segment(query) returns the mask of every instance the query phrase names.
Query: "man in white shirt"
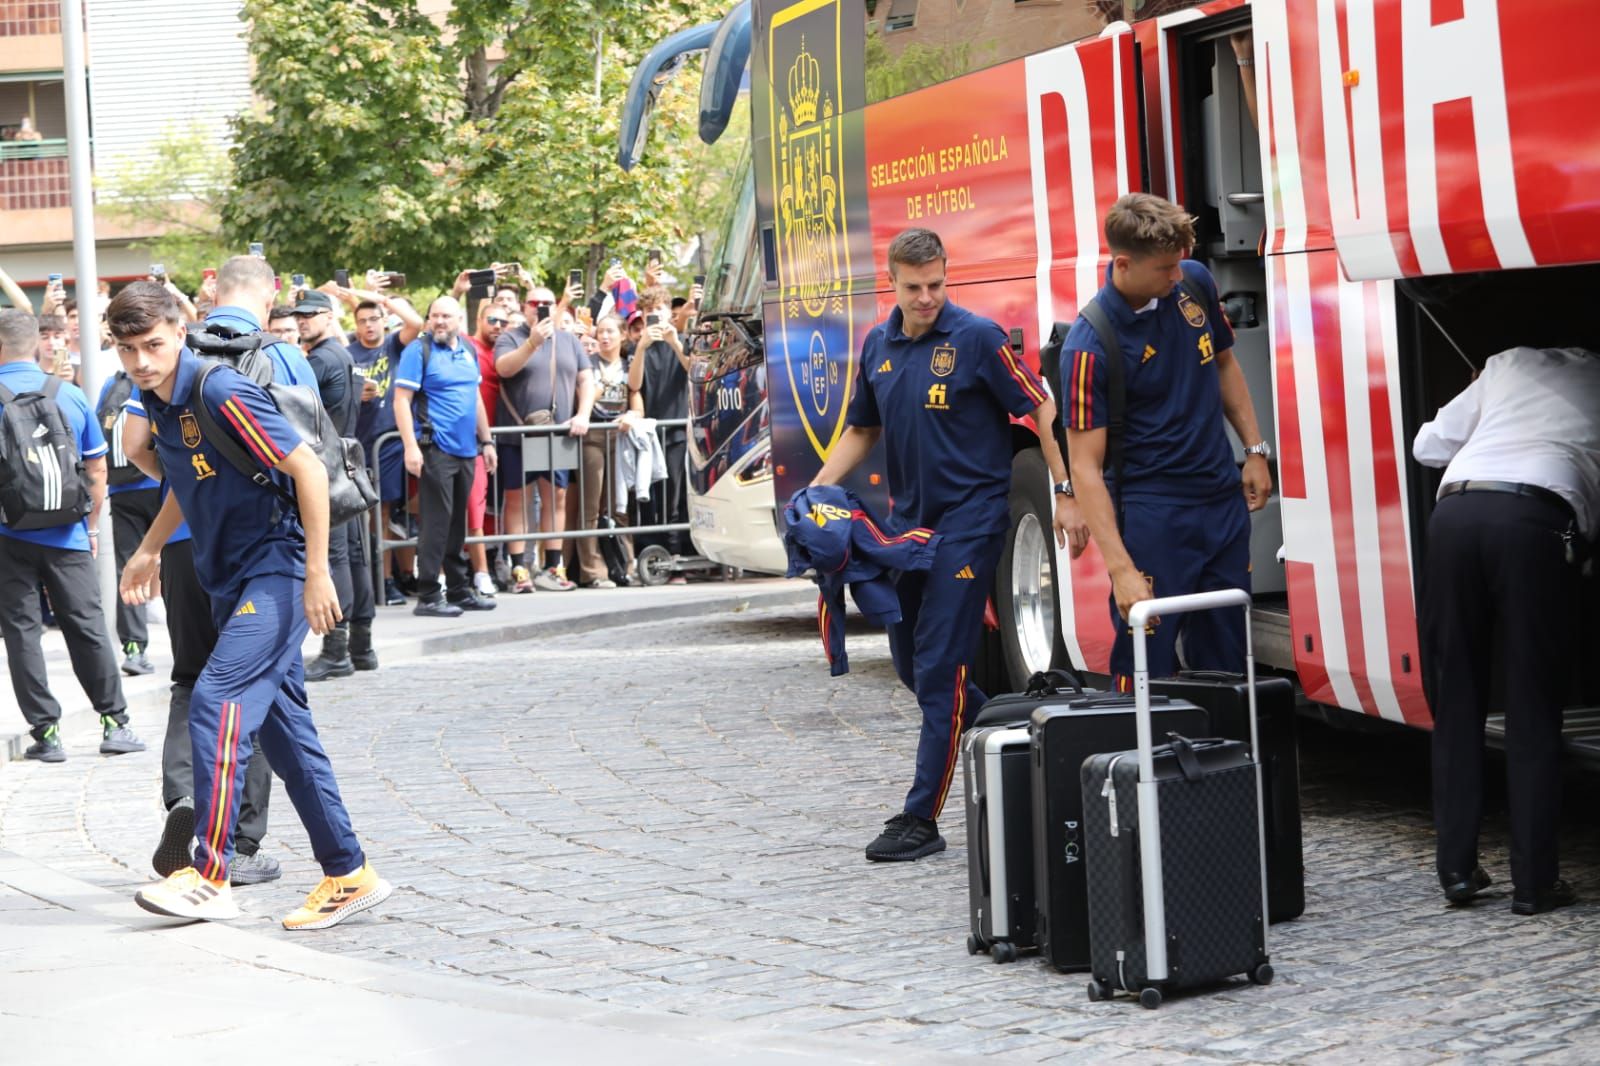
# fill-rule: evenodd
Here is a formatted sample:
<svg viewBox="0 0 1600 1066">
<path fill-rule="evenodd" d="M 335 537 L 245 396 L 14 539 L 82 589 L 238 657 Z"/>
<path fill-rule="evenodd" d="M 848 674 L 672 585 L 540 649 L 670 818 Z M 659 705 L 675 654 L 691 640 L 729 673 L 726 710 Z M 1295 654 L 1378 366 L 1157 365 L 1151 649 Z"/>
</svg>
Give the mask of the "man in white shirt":
<svg viewBox="0 0 1600 1066">
<path fill-rule="evenodd" d="M 1419 463 L 1446 469 L 1428 531 L 1420 622 L 1424 684 L 1435 719 L 1432 747 L 1437 869 L 1446 898 L 1464 904 L 1491 882 L 1477 856 L 1485 717 L 1490 712 L 1491 678 L 1500 678 L 1507 698 L 1506 746 L 1514 913 L 1531 916 L 1574 901 L 1574 892 L 1558 875 L 1561 725 L 1574 642 L 1582 565 L 1600 524 L 1600 355 L 1579 349 L 1515 348 L 1489 358 L 1481 374 L 1418 432 L 1413 451 Z"/>
</svg>

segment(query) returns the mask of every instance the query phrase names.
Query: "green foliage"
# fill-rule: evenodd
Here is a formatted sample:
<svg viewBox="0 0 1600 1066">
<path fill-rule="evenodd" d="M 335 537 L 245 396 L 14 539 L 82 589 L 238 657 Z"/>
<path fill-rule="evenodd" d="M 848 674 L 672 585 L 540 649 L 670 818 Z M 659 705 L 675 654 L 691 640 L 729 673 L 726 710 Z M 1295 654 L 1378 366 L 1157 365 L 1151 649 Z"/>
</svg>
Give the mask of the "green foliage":
<svg viewBox="0 0 1600 1066">
<path fill-rule="evenodd" d="M 202 269 L 214 266 L 229 253 L 218 211 L 231 181 L 231 166 L 226 153 L 217 144 L 212 131 L 200 126 L 185 128 L 171 127 L 155 142 L 150 159 L 135 161 L 96 176 L 99 210 L 128 226 L 153 228 L 161 235 L 134 245 L 147 251 L 152 262 L 160 262 L 177 285 L 191 291 L 199 285 Z"/>
<path fill-rule="evenodd" d="M 890 53 L 878 24 L 869 25 L 865 48 L 866 90 L 868 102 L 876 102 L 955 78 L 987 65 L 993 61 L 995 47 L 991 42 L 975 48 L 972 41 L 955 41 L 945 44 L 910 43 L 895 54 Z"/>
<path fill-rule="evenodd" d="M 615 166 L 616 127 L 628 79 L 649 47 L 672 31 L 718 17 L 724 4 L 705 0 L 455 0 L 443 29 L 419 12 L 416 0 L 330 0 L 316 7 L 244 0 L 256 66 L 255 89 L 265 108 L 238 121 L 235 190 L 224 207 L 223 223 L 235 244 L 260 239 L 279 268 L 327 277 L 336 268 L 379 267 L 407 272 L 413 287 L 447 288 L 460 269 L 513 260 L 552 282 L 569 267 L 601 268 L 609 254 L 675 244 L 698 229 L 683 207 L 698 152 L 690 149 L 697 73 L 685 69 L 656 117 L 648 157 L 629 174 Z M 600 96 L 596 98 L 597 34 Z"/>
</svg>

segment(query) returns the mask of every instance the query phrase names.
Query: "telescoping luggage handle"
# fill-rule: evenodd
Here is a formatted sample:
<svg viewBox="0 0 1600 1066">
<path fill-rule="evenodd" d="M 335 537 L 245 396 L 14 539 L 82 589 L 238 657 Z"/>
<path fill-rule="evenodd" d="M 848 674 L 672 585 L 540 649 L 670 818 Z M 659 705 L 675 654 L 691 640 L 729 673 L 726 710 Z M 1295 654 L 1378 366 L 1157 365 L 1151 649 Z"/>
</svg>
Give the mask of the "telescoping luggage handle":
<svg viewBox="0 0 1600 1066">
<path fill-rule="evenodd" d="M 1134 670 L 1133 674 L 1138 752 L 1137 801 L 1141 843 L 1140 852 L 1147 972 L 1150 981 L 1161 981 L 1169 978 L 1162 869 L 1160 818 L 1153 761 L 1153 736 L 1146 627 L 1152 618 L 1238 606 L 1245 611 L 1246 671 L 1251 756 L 1256 768 L 1258 851 L 1263 907 L 1267 898 L 1264 824 L 1262 818 L 1262 788 L 1259 753 L 1250 593 L 1243 590 L 1231 589 L 1140 601 L 1129 610 L 1128 621 L 1132 629 Z M 1263 921 L 1262 936 L 1265 950 L 1266 926 Z"/>
</svg>

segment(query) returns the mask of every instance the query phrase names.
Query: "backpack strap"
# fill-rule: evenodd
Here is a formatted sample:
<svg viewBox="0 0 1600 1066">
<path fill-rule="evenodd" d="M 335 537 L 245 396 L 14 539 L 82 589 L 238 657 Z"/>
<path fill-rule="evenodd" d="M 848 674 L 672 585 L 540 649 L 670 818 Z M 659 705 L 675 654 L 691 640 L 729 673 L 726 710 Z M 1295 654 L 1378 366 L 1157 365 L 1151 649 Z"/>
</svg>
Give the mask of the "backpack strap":
<svg viewBox="0 0 1600 1066">
<path fill-rule="evenodd" d="M 61 379 L 54 374 L 49 374 L 41 391 L 44 396 L 54 401 L 62 384 Z"/>
<path fill-rule="evenodd" d="M 1107 363 L 1107 434 L 1104 467 L 1112 472 L 1116 492 L 1114 499 L 1118 530 L 1122 527 L 1121 495 L 1123 471 L 1124 418 L 1126 406 L 1125 364 L 1116 332 L 1097 295 L 1080 309 L 1080 314 L 1089 324 L 1096 334 L 1105 352 Z"/>
<path fill-rule="evenodd" d="M 16 394 L 4 385 L 0 383 L 0 405 L 5 405 L 14 402 L 16 398 Z"/>
<path fill-rule="evenodd" d="M 204 385 L 210 373 L 218 364 L 202 362 L 192 387 L 193 398 L 189 410 L 195 417 L 203 438 L 235 469 L 258 486 L 273 492 L 289 507 L 298 507 L 296 498 L 271 478 L 259 462 L 250 457 L 216 420 L 204 399 Z"/>
</svg>

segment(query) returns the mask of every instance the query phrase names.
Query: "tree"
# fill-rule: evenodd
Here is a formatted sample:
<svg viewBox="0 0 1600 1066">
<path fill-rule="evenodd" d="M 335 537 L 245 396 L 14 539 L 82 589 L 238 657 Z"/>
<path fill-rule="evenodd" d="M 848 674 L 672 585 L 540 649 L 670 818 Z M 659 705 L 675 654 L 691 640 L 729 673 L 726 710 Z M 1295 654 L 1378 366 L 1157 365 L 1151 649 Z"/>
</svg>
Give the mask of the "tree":
<svg viewBox="0 0 1600 1066">
<path fill-rule="evenodd" d="M 160 235 L 136 244 L 148 250 L 152 261 L 164 264 L 168 275 L 180 286 L 193 290 L 200 282 L 202 270 L 220 262 L 229 253 L 219 212 L 232 178 L 230 161 L 211 131 L 201 126 L 168 129 L 154 144 L 148 158 L 131 161 L 111 171 L 97 175 L 99 209 L 112 217 L 132 226 L 152 226 Z"/>
<path fill-rule="evenodd" d="M 605 251 L 631 241 L 663 243 L 682 229 L 671 217 L 686 185 L 683 143 L 693 88 L 667 107 L 652 157 L 629 175 L 613 164 L 616 116 L 636 58 L 672 30 L 714 17 L 722 5 L 703 0 L 456 0 L 442 27 L 421 13 L 415 0 L 332 0 L 316 7 L 244 0 L 256 66 L 254 87 L 265 108 L 237 121 L 236 187 L 223 212 L 224 226 L 235 241 L 261 240 L 288 267 L 323 276 L 337 267 L 381 267 L 403 271 L 421 285 L 446 286 L 460 268 L 512 260 L 553 275 L 579 257 L 595 268 Z"/>
</svg>

